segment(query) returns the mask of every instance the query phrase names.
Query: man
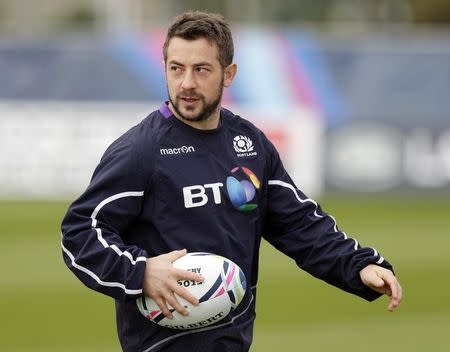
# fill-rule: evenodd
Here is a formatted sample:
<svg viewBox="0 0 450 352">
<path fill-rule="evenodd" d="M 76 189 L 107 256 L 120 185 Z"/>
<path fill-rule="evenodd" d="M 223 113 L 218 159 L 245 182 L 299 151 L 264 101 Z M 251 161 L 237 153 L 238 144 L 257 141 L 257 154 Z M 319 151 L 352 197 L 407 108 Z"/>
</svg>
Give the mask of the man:
<svg viewBox="0 0 450 352">
<path fill-rule="evenodd" d="M 220 106 L 223 88 L 230 86 L 238 69 L 233 62 L 233 43 L 229 26 L 221 16 L 194 11 L 177 17 L 168 31 L 163 50 L 169 101 L 114 142 L 106 151 L 94 173 L 89 188 L 70 206 L 62 225 L 62 246 L 65 262 L 86 286 L 115 298 L 119 338 L 124 351 L 248 351 L 252 338 L 258 267 L 258 255 L 261 237 L 295 260 L 301 268 L 333 285 L 371 301 L 384 293 L 390 296 L 389 310 L 394 310 L 401 301 L 402 292 L 388 262 L 373 249 L 362 247 L 339 230 L 333 218 L 322 211 L 318 205 L 297 189 L 281 163 L 278 153 L 262 132 L 250 123 Z M 177 300 L 175 293 L 194 304 L 199 303 L 176 281 L 182 279 L 202 281 L 200 274 L 175 269 L 171 263 L 187 252 L 211 252 L 227 257 L 239 265 L 245 273 L 250 288 L 240 305 L 218 326 L 184 332 L 159 327 L 141 315 L 134 301 L 143 293 L 154 299 L 167 317 L 171 316 L 169 306 L 184 315 L 188 312 Z M 238 199 L 226 185 L 226 179 L 231 176 L 239 180 L 251 180 L 246 200 Z"/>
</svg>

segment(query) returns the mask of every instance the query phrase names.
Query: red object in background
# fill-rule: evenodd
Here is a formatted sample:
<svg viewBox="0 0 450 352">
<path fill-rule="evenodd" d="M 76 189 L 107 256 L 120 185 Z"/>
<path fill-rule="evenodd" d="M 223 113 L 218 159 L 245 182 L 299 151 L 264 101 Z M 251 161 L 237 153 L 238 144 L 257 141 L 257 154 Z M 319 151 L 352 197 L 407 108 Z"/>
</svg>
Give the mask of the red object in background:
<svg viewBox="0 0 450 352">
<path fill-rule="evenodd" d="M 285 131 L 284 131 L 280 129 L 269 129 L 264 131 L 269 140 L 272 142 L 280 154 L 280 155 L 284 155 L 285 151 L 286 151 L 287 137 Z"/>
</svg>

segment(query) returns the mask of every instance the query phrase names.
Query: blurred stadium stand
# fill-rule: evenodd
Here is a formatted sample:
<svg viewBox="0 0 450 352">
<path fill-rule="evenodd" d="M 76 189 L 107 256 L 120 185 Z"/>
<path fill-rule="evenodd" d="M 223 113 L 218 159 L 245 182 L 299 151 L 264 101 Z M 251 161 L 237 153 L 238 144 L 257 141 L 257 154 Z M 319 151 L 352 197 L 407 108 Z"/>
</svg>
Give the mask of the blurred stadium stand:
<svg viewBox="0 0 450 352">
<path fill-rule="evenodd" d="M 354 38 L 341 38 L 319 37 L 291 30 L 284 32 L 241 31 L 237 35 L 237 60 L 241 69 L 228 97 L 228 102 L 243 104 L 307 104 L 320 106 L 331 127 L 340 120 L 373 120 L 394 123 L 424 124 L 440 126 L 450 110 L 450 43 L 447 36 L 420 38 L 402 35 L 396 37 L 366 36 Z M 61 40 L 13 43 L 0 42 L 0 99 L 25 100 L 138 101 L 162 101 L 166 95 L 161 54 L 157 51 L 160 43 L 159 36 L 148 35 L 139 39 L 131 38 L 116 41 L 104 40 Z M 254 53 L 268 56 L 254 60 Z"/>
<path fill-rule="evenodd" d="M 99 101 L 150 100 L 154 98 L 142 81 L 129 70 L 105 43 L 89 41 L 77 42 L 72 41 L 62 42 L 39 42 L 4 45 L 0 48 L 0 73 L 3 84 L 0 83 L 0 99 L 25 100 L 66 100 Z"/>
<path fill-rule="evenodd" d="M 346 107 L 347 118 L 355 120 L 373 120 L 392 123 L 429 126 L 433 124 L 441 127 L 443 120 L 449 119 L 450 103 L 449 95 L 450 87 L 450 44 L 449 40 L 450 32 L 445 35 L 422 37 L 399 35 L 386 37 L 368 36 L 354 40 L 343 40 L 329 39 L 322 42 L 323 53 L 329 70 Z"/>
<path fill-rule="evenodd" d="M 325 181 L 329 190 L 362 191 L 388 191 L 394 189 L 448 189 L 450 184 L 450 44 L 447 33 L 408 33 L 370 34 L 346 36 L 320 34 L 298 29 L 272 29 L 257 27 L 241 27 L 235 32 L 236 46 L 236 58 L 240 71 L 232 87 L 225 91 L 224 105 L 266 109 L 265 119 L 284 119 L 279 112 L 289 109 L 305 108 L 314 111 L 326 121 Z M 105 38 L 83 39 L 73 37 L 38 41 L 0 41 L 0 100 L 4 103 L 19 102 L 58 102 L 135 103 L 152 106 L 164 100 L 166 95 L 161 49 L 164 32 L 157 30 L 142 36 L 123 36 L 118 39 Z M 135 116 L 135 122 L 144 116 Z"/>
</svg>

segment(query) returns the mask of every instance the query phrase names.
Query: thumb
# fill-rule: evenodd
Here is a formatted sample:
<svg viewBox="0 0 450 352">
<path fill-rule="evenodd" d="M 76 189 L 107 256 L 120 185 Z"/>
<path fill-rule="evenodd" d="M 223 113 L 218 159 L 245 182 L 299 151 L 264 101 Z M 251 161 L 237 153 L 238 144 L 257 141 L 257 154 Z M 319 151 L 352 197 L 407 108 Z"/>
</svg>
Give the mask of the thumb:
<svg viewBox="0 0 450 352">
<path fill-rule="evenodd" d="M 178 259 L 186 255 L 187 251 L 186 249 L 181 249 L 183 250 L 177 250 L 170 252 L 166 254 L 168 260 L 172 263 Z"/>
</svg>

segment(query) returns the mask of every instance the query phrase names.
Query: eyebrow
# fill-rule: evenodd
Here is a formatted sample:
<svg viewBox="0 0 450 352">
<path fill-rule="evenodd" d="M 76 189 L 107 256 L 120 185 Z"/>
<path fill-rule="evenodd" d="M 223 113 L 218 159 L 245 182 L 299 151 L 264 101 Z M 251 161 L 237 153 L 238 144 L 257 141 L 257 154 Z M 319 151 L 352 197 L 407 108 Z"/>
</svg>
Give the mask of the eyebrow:
<svg viewBox="0 0 450 352">
<path fill-rule="evenodd" d="M 213 67 L 213 65 L 211 63 L 207 62 L 199 62 L 194 64 L 195 67 L 202 66 L 206 66 Z M 168 63 L 169 65 L 172 64 L 185 67 L 185 65 L 175 60 L 170 60 Z"/>
</svg>

